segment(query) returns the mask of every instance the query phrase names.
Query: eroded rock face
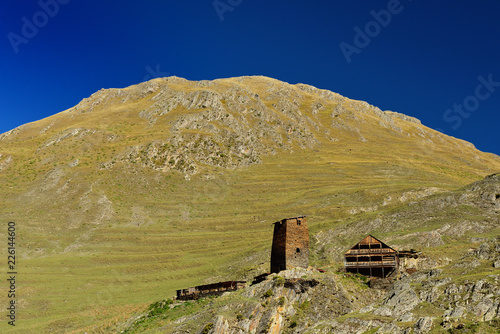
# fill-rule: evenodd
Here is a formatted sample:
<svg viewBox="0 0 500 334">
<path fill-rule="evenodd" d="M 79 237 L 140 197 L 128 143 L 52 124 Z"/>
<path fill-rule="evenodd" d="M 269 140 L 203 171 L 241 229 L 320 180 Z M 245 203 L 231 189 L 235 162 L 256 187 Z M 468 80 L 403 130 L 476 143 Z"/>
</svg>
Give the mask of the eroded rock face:
<svg viewBox="0 0 500 334">
<path fill-rule="evenodd" d="M 242 296 L 232 299 L 234 294 L 227 293 L 219 298 L 226 298 L 227 302 L 221 309 L 213 310 L 217 315 L 206 319 L 200 329 L 208 328 L 210 333 L 282 333 L 286 331 L 293 333 L 320 333 L 325 328 L 335 328 L 339 329 L 344 326 L 337 323 L 333 318 L 351 312 L 357 308 L 351 301 L 352 297 L 336 282 L 333 276 L 301 268 L 295 268 L 270 275 L 262 282 L 248 287 L 238 292 Z M 200 319 L 201 314 L 183 318 L 179 325 Z M 373 328 L 370 324 L 362 322 L 357 323 L 353 322 L 352 326 L 358 328 Z M 237 316 L 221 315 L 228 312 L 235 313 Z"/>
<path fill-rule="evenodd" d="M 420 334 L 421 333 L 425 333 L 429 332 L 432 328 L 433 322 L 433 318 L 431 317 L 423 317 L 419 319 L 418 319 L 414 326 L 414 333 L 416 333 Z"/>
<path fill-rule="evenodd" d="M 8 167 L 10 163 L 11 163 L 13 159 L 11 155 L 5 155 L 0 153 L 0 172 Z"/>
<path fill-rule="evenodd" d="M 485 260 L 496 260 L 500 259 L 500 237 L 497 237 L 497 238 L 489 242 L 488 242 L 481 244 L 479 248 L 475 251 L 475 255 L 478 259 Z"/>
<path fill-rule="evenodd" d="M 498 201 L 500 201 L 500 173 L 496 173 L 488 176 L 484 178 L 485 179 L 474 183 L 468 187 L 471 191 L 475 192 L 479 192 L 479 195 L 482 200 L 488 202 L 492 205 L 498 205 Z"/>
<path fill-rule="evenodd" d="M 294 144 L 302 148 L 311 148 L 319 143 L 314 134 L 319 127 L 312 119 L 298 110 L 298 102 L 289 100 L 292 90 L 284 90 L 282 94 L 272 93 L 266 96 L 266 100 L 277 101 L 270 105 L 263 103 L 258 95 L 246 89 L 231 88 L 225 92 L 219 92 L 208 90 L 189 92 L 178 91 L 166 86 L 151 99 L 157 101 L 148 109 L 141 112 L 141 116 L 147 118 L 154 125 L 160 117 L 178 108 L 189 111 L 176 119 L 171 128 L 173 135 L 168 141 L 150 143 L 146 145 L 134 148 L 132 152 L 123 158 L 132 161 L 136 161 L 159 170 L 172 169 L 191 174 L 196 174 L 199 163 L 228 168 L 233 168 L 260 162 L 262 155 L 272 153 L 279 149 L 291 150 Z"/>
<path fill-rule="evenodd" d="M 481 261 L 488 261 L 492 267 L 496 268 L 500 267 L 500 237 L 496 237 L 496 238 L 481 244 L 478 248 L 470 250 L 470 252 L 461 258 L 453 267 L 469 268 L 473 268 L 477 267 L 481 265 Z"/>
<path fill-rule="evenodd" d="M 400 317 L 406 313 L 412 310 L 421 302 L 416 292 L 412 289 L 408 283 L 399 281 L 394 284 L 393 289 L 389 292 L 387 296 L 382 303 L 382 306 L 374 311 L 373 313 L 377 315 L 392 317 Z"/>
</svg>

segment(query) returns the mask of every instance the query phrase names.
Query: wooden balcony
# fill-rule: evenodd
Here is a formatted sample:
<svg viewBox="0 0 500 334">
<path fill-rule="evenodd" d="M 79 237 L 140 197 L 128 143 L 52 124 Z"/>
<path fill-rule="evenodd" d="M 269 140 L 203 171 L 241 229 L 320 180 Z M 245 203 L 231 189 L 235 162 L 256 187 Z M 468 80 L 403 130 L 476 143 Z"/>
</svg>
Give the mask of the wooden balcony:
<svg viewBox="0 0 500 334">
<path fill-rule="evenodd" d="M 345 262 L 345 267 L 357 267 L 361 268 L 378 267 L 396 267 L 397 264 L 396 261 L 369 261 L 367 262 Z"/>
<path fill-rule="evenodd" d="M 350 255 L 367 254 L 375 254 L 388 253 L 392 253 L 396 254 L 396 252 L 391 249 L 381 248 L 375 248 L 373 249 L 352 249 L 347 252 L 346 255 Z"/>
</svg>

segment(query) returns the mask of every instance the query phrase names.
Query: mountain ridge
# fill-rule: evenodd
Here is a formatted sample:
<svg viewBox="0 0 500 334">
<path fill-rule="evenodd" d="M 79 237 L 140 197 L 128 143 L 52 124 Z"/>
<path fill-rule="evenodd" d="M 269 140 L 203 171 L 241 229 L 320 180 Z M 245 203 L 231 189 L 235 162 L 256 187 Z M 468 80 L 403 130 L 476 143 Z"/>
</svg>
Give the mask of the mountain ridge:
<svg viewBox="0 0 500 334">
<path fill-rule="evenodd" d="M 159 118 L 165 118 L 170 112 L 179 107 L 191 111 L 207 109 L 208 113 L 195 113 L 180 115 L 172 126 L 162 128 L 166 135 L 182 141 L 188 135 L 192 141 L 198 140 L 207 147 L 202 151 L 218 146 L 213 140 L 231 139 L 240 151 L 222 152 L 209 158 L 224 165 L 238 165 L 238 160 L 244 160 L 243 164 L 258 161 L 263 149 L 269 154 L 282 147 L 290 149 L 290 142 L 297 141 L 300 148 L 317 144 L 317 133 L 319 129 L 324 130 L 330 141 L 336 141 L 340 139 L 329 134 L 332 128 L 350 135 L 345 137 L 350 140 L 354 135 L 362 142 L 367 140 L 356 126 L 352 126 L 353 121 L 366 123 L 365 115 L 377 117 L 380 126 L 402 133 L 402 129 L 397 123 L 401 120 L 419 125 L 420 121 L 412 117 L 390 111 L 383 111 L 362 101 L 354 101 L 332 92 L 303 84 L 289 85 L 267 77 L 256 76 L 193 82 L 176 77 L 158 79 L 121 89 L 110 89 L 100 90 L 68 110 L 42 120 L 24 125 L 1 135 L 1 141 L 32 127 L 42 127 L 39 131 L 40 135 L 47 133 L 59 122 L 58 118 L 68 116 L 72 119 L 111 106 L 103 115 L 96 115 L 96 121 L 110 121 L 111 115 L 118 117 L 131 113 L 130 109 L 143 107 L 139 102 L 129 107 L 126 102 L 147 99 L 149 104 L 139 112 L 140 118 L 148 121 L 148 126 L 153 127 Z M 120 136 L 109 129 L 96 128 L 90 127 L 66 129 L 66 133 L 60 133 L 54 138 L 49 138 L 45 146 L 58 142 L 72 136 L 84 136 L 89 132 L 103 136 L 107 136 L 109 140 L 115 140 Z M 450 140 L 456 145 L 464 145 L 474 149 L 472 144 L 444 135 L 425 127 L 419 127 L 416 134 L 405 132 L 407 136 L 420 136 L 433 145 L 432 140 Z M 188 156 L 188 161 L 180 166 L 177 161 L 173 161 L 173 168 L 191 174 L 196 171 L 198 166 Z M 143 163 L 151 165 L 150 157 L 140 157 L 138 152 L 129 152 L 129 160 L 142 160 Z M 261 99 L 258 94 L 249 90 L 264 86 L 270 94 Z M 318 116 L 321 110 L 321 114 L 330 113 L 332 124 L 323 124 Z M 297 99 L 313 99 L 308 94 L 317 94 L 316 100 L 307 104 L 301 103 L 299 108 Z M 154 145 L 153 150 L 158 150 L 159 142 L 151 141 L 145 145 Z M 86 123 L 94 119 L 89 116 L 87 120 L 81 117 L 81 122 Z M 222 104 L 228 99 L 237 99 L 228 104 Z M 273 142 L 261 142 L 266 136 Z M 320 99 L 333 103 L 322 105 Z M 223 87 L 217 90 L 209 89 L 219 85 Z M 168 164 L 163 162 L 161 166 L 167 170 Z M 224 157 L 235 158 L 228 162 Z M 144 147 L 130 148 L 136 151 Z M 178 145 L 172 142 L 163 144 Z M 204 154 L 198 154 L 198 160 Z M 211 162 L 206 159 L 202 163 Z M 178 85 L 183 85 L 180 91 Z M 287 142 L 282 139 L 285 135 Z M 170 149 L 166 155 L 171 154 Z"/>
</svg>

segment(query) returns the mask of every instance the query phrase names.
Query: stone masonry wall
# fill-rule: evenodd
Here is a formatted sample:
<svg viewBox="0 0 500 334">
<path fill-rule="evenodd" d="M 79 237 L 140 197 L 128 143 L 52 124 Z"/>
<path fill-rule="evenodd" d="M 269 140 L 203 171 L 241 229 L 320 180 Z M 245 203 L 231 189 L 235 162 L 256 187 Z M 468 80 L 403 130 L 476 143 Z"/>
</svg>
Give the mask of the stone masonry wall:
<svg viewBox="0 0 500 334">
<path fill-rule="evenodd" d="M 296 267 L 300 267 L 307 268 L 309 263 L 309 236 L 306 218 L 304 217 L 293 218 L 285 219 L 274 224 L 274 230 L 272 251 L 271 258 L 271 272 L 276 273 L 282 270 L 287 270 Z"/>
<path fill-rule="evenodd" d="M 273 240 L 271 256 L 271 273 L 277 273 L 281 271 L 286 269 L 286 252 L 285 254 L 286 246 L 286 232 L 287 228 L 286 224 L 282 221 L 274 223 L 274 227 Z"/>
<path fill-rule="evenodd" d="M 300 267 L 307 268 L 309 264 L 309 235 L 306 218 L 304 216 L 287 220 L 287 229 L 286 252 L 286 269 L 290 269 L 296 267 Z"/>
</svg>

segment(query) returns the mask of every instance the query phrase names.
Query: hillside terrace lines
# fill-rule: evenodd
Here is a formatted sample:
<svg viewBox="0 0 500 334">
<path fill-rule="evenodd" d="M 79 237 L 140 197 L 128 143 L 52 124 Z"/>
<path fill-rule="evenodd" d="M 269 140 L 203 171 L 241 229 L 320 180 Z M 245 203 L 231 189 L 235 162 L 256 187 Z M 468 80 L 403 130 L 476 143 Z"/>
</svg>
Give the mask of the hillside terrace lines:
<svg viewBox="0 0 500 334">
<path fill-rule="evenodd" d="M 161 229 L 162 237 L 155 237 L 154 231 L 158 229 L 142 229 L 139 237 L 137 230 L 124 229 L 119 227 L 112 229 L 102 229 L 89 242 L 89 246 L 103 251 L 109 247 L 113 247 L 118 243 L 123 246 L 122 251 L 139 254 L 143 253 L 147 250 L 148 253 L 155 254 L 169 250 L 175 250 L 174 253 L 181 252 L 204 252 L 203 249 L 212 249 L 216 250 L 220 247 L 225 246 L 219 250 L 235 248 L 238 242 L 249 244 L 258 242 L 264 232 L 264 230 L 255 226 L 248 226 L 244 223 L 238 224 L 231 230 L 227 229 L 223 231 L 213 232 L 213 225 L 206 226 L 197 231 L 183 228 L 179 231 L 174 228 Z M 192 245 L 198 245 L 200 242 L 204 244 L 204 248 L 193 248 Z M 243 229 L 245 230 L 244 236 L 239 232 Z M 193 226 L 202 222 L 191 223 Z"/>
</svg>

